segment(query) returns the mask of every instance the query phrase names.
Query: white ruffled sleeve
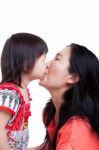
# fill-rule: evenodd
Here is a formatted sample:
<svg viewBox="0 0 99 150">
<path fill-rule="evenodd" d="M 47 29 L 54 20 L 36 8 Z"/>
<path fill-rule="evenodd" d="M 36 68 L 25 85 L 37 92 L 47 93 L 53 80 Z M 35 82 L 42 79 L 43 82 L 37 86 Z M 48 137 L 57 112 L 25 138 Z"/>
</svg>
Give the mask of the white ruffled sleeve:
<svg viewBox="0 0 99 150">
<path fill-rule="evenodd" d="M 19 94 L 15 94 L 17 93 L 13 91 L 8 89 L 3 89 L 5 90 L 0 89 L 0 110 L 4 110 L 12 114 L 13 115 L 18 111 L 20 103 L 20 99 L 18 95 Z"/>
</svg>

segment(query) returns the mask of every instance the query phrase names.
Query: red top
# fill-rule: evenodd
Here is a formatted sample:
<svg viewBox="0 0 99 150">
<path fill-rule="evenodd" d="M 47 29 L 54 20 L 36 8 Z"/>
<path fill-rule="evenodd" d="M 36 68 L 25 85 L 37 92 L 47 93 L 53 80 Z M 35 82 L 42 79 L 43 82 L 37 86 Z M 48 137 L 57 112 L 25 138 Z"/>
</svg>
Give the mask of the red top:
<svg viewBox="0 0 99 150">
<path fill-rule="evenodd" d="M 58 132 L 57 139 L 56 150 L 99 150 L 99 139 L 96 135 L 92 130 L 89 124 L 86 120 L 81 119 L 77 117 L 73 117 L 73 118 L 69 120 L 69 121 L 64 124 Z M 55 126 L 53 121 L 52 121 L 49 126 L 48 129 L 49 134 L 51 141 L 52 141 L 54 134 L 55 130 Z"/>
</svg>

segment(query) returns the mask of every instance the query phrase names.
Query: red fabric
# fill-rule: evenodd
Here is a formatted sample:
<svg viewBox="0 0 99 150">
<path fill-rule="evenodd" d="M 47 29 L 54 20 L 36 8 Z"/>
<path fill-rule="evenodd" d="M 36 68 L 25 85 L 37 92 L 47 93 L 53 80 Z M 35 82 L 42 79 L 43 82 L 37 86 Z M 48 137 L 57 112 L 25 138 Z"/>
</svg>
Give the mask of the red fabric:
<svg viewBox="0 0 99 150">
<path fill-rule="evenodd" d="M 99 150 L 99 139 L 96 135 L 92 130 L 90 126 L 87 121 L 76 117 L 73 118 L 63 125 L 61 129 L 58 132 L 56 148 L 56 150 Z M 51 141 L 54 135 L 55 129 L 55 125 L 51 122 L 48 128 L 49 135 L 51 139 Z"/>
<path fill-rule="evenodd" d="M 48 132 L 50 137 L 51 142 L 52 141 L 54 136 L 55 130 L 54 120 L 52 120 L 48 128 Z"/>
<path fill-rule="evenodd" d="M 15 91 L 18 96 L 19 96 L 20 100 L 20 105 L 18 111 L 18 112 L 11 111 L 10 109 L 4 106 L 2 106 L 0 107 L 2 110 L 6 110 L 12 114 L 17 116 L 15 116 L 15 117 L 9 125 L 7 124 L 5 128 L 6 128 L 8 129 L 7 134 L 12 140 L 12 137 L 10 135 L 11 131 L 19 131 L 23 130 L 28 127 L 28 119 L 31 114 L 30 109 L 30 103 L 31 99 L 30 96 L 29 91 L 27 88 L 28 98 L 29 99 L 28 103 L 26 102 L 22 94 L 21 93 L 21 92 L 14 84 L 10 83 L 4 83 L 0 85 L 0 89 L 4 90 L 7 89 L 14 91 Z"/>
<path fill-rule="evenodd" d="M 11 109 L 5 106 L 0 106 L 0 110 L 5 110 L 13 115 L 16 113 Z"/>
</svg>

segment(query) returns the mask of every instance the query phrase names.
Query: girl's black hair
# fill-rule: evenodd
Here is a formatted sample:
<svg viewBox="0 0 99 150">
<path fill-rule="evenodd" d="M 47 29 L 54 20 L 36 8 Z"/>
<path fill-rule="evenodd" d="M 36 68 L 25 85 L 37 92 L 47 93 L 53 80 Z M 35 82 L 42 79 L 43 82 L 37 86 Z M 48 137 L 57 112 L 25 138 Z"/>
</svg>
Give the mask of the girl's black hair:
<svg viewBox="0 0 99 150">
<path fill-rule="evenodd" d="M 71 50 L 70 64 L 69 71 L 71 73 L 73 73 L 78 75 L 80 79 L 78 82 L 73 85 L 73 87 L 64 93 L 64 102 L 61 106 L 59 114 L 59 119 L 58 126 L 57 128 L 52 142 L 51 142 L 49 137 L 48 130 L 47 129 L 51 121 L 54 117 L 56 111 L 53 103 L 52 100 L 49 101 L 46 106 L 44 110 L 44 121 L 46 129 L 46 135 L 45 140 L 49 145 L 49 150 L 54 150 L 56 149 L 56 145 L 57 135 L 59 130 L 71 117 L 76 116 L 80 117 L 80 118 L 84 119 L 86 118 L 91 126 L 94 132 L 99 136 L 99 61 L 97 57 L 89 50 L 86 47 L 76 44 L 73 43 L 68 46 L 69 48 L 70 46 Z"/>
<path fill-rule="evenodd" d="M 2 81 L 0 82 L 11 82 L 16 84 L 20 86 L 21 86 L 21 74 L 25 72 L 27 73 L 31 71 L 31 68 L 32 70 L 34 66 L 36 61 L 42 54 L 46 54 L 48 50 L 47 44 L 46 44 L 44 40 L 37 36 L 29 33 L 15 33 L 17 34 L 13 34 L 10 38 L 9 37 L 5 43 L 1 56 L 1 65 Z"/>
</svg>

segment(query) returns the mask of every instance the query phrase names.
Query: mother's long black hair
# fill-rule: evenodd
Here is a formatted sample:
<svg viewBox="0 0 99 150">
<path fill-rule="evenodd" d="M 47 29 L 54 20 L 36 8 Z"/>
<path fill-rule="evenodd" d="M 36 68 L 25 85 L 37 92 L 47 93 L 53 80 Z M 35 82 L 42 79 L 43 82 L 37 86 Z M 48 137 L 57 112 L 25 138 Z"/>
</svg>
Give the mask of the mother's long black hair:
<svg viewBox="0 0 99 150">
<path fill-rule="evenodd" d="M 97 57 L 89 50 L 86 47 L 79 45 L 72 43 L 74 44 L 69 45 L 69 46 L 71 49 L 70 66 L 69 71 L 70 73 L 74 73 L 78 75 L 80 79 L 77 83 L 73 85 L 73 87 L 64 93 L 64 102 L 61 107 L 60 109 L 59 116 L 59 121 L 52 143 L 50 140 L 47 129 L 49 125 L 55 114 L 55 110 L 56 111 L 53 103 L 52 100 L 49 101 L 46 106 L 44 110 L 44 121 L 46 129 L 46 135 L 45 140 L 49 145 L 49 150 L 55 150 L 56 148 L 56 146 L 57 134 L 59 130 L 68 120 L 70 118 L 73 116 L 78 116 L 81 118 L 87 118 L 94 132 L 99 136 L 99 61 Z"/>
</svg>

